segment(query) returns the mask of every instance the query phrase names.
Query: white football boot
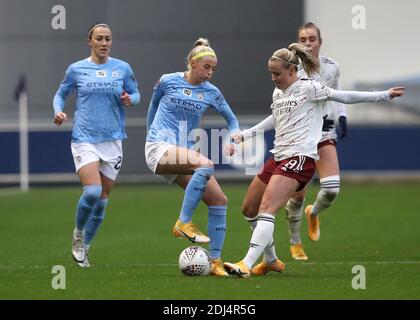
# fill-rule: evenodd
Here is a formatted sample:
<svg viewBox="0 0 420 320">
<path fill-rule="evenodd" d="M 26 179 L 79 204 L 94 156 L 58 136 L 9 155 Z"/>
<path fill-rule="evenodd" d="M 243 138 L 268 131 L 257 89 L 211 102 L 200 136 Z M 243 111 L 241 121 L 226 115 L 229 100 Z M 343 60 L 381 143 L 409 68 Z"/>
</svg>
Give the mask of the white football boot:
<svg viewBox="0 0 420 320">
<path fill-rule="evenodd" d="M 75 229 L 73 233 L 72 251 L 72 255 L 74 259 L 77 263 L 83 263 L 86 258 L 86 253 L 84 245 L 84 236 L 83 232 L 80 232 Z"/>
<path fill-rule="evenodd" d="M 85 259 L 83 262 L 79 262 L 77 263 L 80 267 L 85 268 L 89 268 L 91 266 L 89 262 L 88 254 L 86 254 Z"/>
<path fill-rule="evenodd" d="M 89 247 L 91 246 L 84 244 L 85 252 L 85 260 L 82 262 L 78 262 L 78 265 L 83 268 L 89 268 L 91 266 L 89 262 L 89 254 L 88 256 Z"/>
</svg>

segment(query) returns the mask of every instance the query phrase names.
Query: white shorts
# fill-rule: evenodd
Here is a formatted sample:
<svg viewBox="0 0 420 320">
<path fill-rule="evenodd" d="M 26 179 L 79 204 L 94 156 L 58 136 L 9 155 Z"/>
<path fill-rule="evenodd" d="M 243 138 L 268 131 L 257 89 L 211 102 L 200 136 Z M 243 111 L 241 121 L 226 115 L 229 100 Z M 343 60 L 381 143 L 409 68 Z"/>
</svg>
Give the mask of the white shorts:
<svg viewBox="0 0 420 320">
<path fill-rule="evenodd" d="M 156 169 L 158 164 L 160 160 L 167 150 L 175 146 L 164 141 L 154 142 L 146 141 L 145 146 L 145 155 L 146 163 L 149 168 L 152 172 L 156 174 Z M 158 175 L 162 177 L 170 184 L 174 182 L 178 175 Z"/>
<path fill-rule="evenodd" d="M 121 167 L 123 157 L 122 144 L 122 140 L 113 140 L 115 141 L 110 141 L 92 144 L 84 142 L 78 143 L 71 142 L 71 148 L 75 165 L 76 173 L 84 166 L 93 162 L 99 161 L 100 171 L 103 175 L 112 180 L 116 180 L 118 174 Z"/>
</svg>

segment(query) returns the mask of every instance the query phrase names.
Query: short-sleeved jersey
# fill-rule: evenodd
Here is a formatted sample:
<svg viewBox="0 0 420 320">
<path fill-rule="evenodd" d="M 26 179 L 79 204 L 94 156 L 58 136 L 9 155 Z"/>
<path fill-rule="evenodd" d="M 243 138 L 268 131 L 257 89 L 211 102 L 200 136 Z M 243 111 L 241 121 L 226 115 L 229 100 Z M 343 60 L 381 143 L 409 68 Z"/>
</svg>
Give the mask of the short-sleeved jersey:
<svg viewBox="0 0 420 320">
<path fill-rule="evenodd" d="M 72 138 L 72 142 L 83 142 L 96 143 L 115 140 L 125 139 L 127 136 L 125 130 L 125 114 L 124 107 L 120 99 L 123 89 L 131 96 L 132 104 L 137 104 L 140 99 L 140 95 L 135 77 L 129 64 L 121 60 L 113 58 L 109 58 L 106 64 L 96 64 L 89 58 L 71 64 L 68 68 L 66 74 L 55 95 L 53 102 L 54 112 L 64 111 L 65 101 L 69 94 L 74 90 L 76 91 L 76 100 Z"/>
<path fill-rule="evenodd" d="M 276 90 L 273 96 L 273 102 L 271 106 L 274 120 L 275 134 L 274 147 L 271 151 L 274 155 L 276 161 L 295 156 L 302 155 L 310 157 L 316 160 L 319 158 L 317 152 L 317 145 L 321 137 L 322 123 L 322 119 L 325 103 L 328 98 L 328 88 L 314 80 L 308 79 L 299 79 L 284 91 Z"/>
<path fill-rule="evenodd" d="M 193 137 L 189 137 L 190 132 L 198 127 L 201 117 L 208 107 L 213 107 L 216 111 L 225 115 L 230 113 L 234 119 L 229 126 L 229 130 L 239 130 L 239 126 L 221 92 L 217 87 L 208 82 L 205 82 L 199 85 L 191 85 L 185 78 L 183 72 L 177 72 L 163 75 L 155 86 L 150 108 L 157 109 L 156 113 L 152 119 L 148 119 L 148 124 L 149 128 L 146 141 L 164 141 L 171 144 L 190 148 L 194 144 Z"/>
</svg>

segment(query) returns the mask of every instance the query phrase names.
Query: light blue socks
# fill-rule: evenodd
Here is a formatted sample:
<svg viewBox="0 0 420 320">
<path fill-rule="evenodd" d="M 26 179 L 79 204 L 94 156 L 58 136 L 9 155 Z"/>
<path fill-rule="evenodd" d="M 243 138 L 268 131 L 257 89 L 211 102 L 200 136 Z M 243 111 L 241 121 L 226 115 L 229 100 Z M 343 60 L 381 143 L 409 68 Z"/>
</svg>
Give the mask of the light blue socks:
<svg viewBox="0 0 420 320">
<path fill-rule="evenodd" d="M 82 232 L 85 228 L 88 219 L 92 211 L 100 197 L 102 192 L 102 185 L 88 185 L 83 187 L 83 192 L 80 198 L 76 208 L 76 227 L 78 231 Z"/>
<path fill-rule="evenodd" d="M 210 178 L 214 173 L 214 169 L 211 167 L 201 167 L 196 169 L 191 179 L 186 187 L 181 211 L 179 219 L 184 223 L 191 221 L 194 211 L 202 198 L 205 191 L 207 183 Z"/>
<path fill-rule="evenodd" d="M 104 219 L 105 215 L 105 209 L 107 205 L 108 201 L 108 199 L 99 199 L 97 202 L 96 206 L 95 206 L 91 215 L 86 225 L 85 233 L 85 237 L 84 241 L 85 245 L 90 245 L 91 242 L 95 236 L 98 229 L 102 223 Z"/>
<path fill-rule="evenodd" d="M 221 254 L 225 238 L 226 230 L 226 216 L 227 206 L 223 205 L 216 205 L 214 206 L 209 206 L 208 219 L 208 235 L 210 239 L 209 248 L 209 253 L 211 259 L 221 258 Z"/>
</svg>

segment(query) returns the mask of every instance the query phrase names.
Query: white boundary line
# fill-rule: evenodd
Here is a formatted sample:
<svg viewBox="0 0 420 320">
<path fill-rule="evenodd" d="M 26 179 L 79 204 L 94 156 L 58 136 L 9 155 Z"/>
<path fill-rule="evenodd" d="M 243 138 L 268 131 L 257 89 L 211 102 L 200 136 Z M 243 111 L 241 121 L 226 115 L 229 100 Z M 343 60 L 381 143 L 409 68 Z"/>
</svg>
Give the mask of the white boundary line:
<svg viewBox="0 0 420 320">
<path fill-rule="evenodd" d="M 347 261 L 327 262 L 304 262 L 303 260 L 302 264 L 305 265 L 344 265 L 348 264 L 353 265 L 376 264 L 407 264 L 407 265 L 411 264 L 415 265 L 420 264 L 420 261 L 358 261 L 360 262 L 355 261 L 345 262 Z"/>
<path fill-rule="evenodd" d="M 352 261 L 322 262 L 292 262 L 295 264 L 312 266 L 317 265 L 358 265 L 381 264 L 388 264 L 411 265 L 420 265 L 420 261 Z M 177 264 L 135 264 L 119 265 L 101 264 L 92 266 L 95 268 L 135 268 L 158 267 L 174 267 L 179 265 Z M 45 265 L 37 266 L 38 265 L 30 266 L 12 266 L 0 265 L 0 270 L 9 270 L 40 269 L 44 269 L 51 268 L 55 265 L 51 265 L 47 266 Z"/>
</svg>

